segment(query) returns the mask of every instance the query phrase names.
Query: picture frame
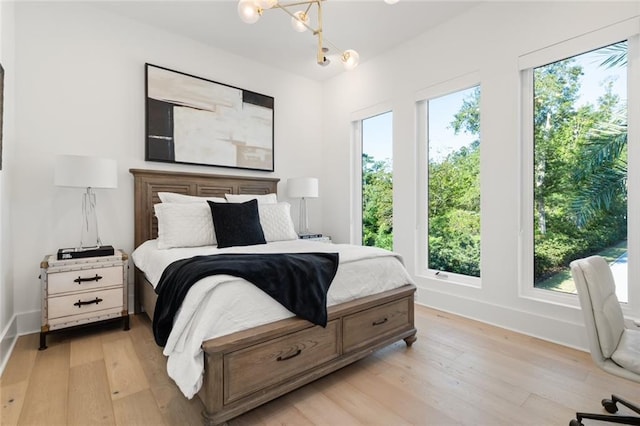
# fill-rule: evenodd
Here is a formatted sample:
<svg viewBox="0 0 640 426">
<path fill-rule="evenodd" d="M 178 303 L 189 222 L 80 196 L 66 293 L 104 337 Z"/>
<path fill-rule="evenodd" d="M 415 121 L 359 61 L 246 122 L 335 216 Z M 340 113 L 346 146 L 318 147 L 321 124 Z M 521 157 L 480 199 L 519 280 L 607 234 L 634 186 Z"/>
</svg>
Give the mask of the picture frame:
<svg viewBox="0 0 640 426">
<path fill-rule="evenodd" d="M 147 63 L 145 67 L 146 134 L 145 149 L 145 160 L 265 171 L 274 172 L 274 98 L 204 78 Z"/>
</svg>

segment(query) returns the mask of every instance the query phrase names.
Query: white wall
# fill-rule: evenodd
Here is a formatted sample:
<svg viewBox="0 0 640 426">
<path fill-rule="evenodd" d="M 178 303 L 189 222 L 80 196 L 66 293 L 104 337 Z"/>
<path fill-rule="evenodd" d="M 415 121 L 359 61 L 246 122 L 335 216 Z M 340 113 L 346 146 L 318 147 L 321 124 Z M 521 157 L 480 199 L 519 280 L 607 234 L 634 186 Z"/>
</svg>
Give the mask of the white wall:
<svg viewBox="0 0 640 426">
<path fill-rule="evenodd" d="M 19 327 L 21 332 L 40 330 L 40 309 L 39 264 L 46 253 L 54 253 L 58 248 L 77 246 L 80 236 L 81 189 L 61 188 L 53 186 L 53 167 L 56 154 L 96 155 L 117 159 L 119 186 L 117 190 L 97 190 L 98 218 L 102 241 L 131 252 L 133 248 L 133 180 L 128 169 L 141 168 L 281 177 L 279 188 L 282 192 L 287 177 L 306 174 L 319 175 L 321 171 L 321 85 L 194 42 L 91 7 L 89 3 L 47 3 L 21 2 L 16 5 L 15 21 L 16 35 L 16 145 L 10 170 L 12 185 L 10 191 L 12 226 L 15 237 L 8 251 L 13 254 L 14 308 L 20 315 Z M 275 97 L 275 173 L 197 166 L 175 166 L 144 161 L 144 62 L 151 63 Z M 320 207 L 310 219 L 313 227 L 321 228 Z M 296 215 L 298 203 L 292 202 Z"/>
<path fill-rule="evenodd" d="M 13 301 L 14 295 L 12 257 L 11 245 L 12 235 L 10 224 L 10 185 L 11 179 L 9 175 L 11 168 L 11 161 L 15 144 L 14 107 L 15 92 L 14 39 L 14 10 L 13 3 L 0 2 L 0 62 L 5 70 L 4 85 L 3 127 L 2 168 L 0 172 L 0 371 L 1 371 L 16 340 L 17 334 L 17 323 Z"/>
<path fill-rule="evenodd" d="M 325 162 L 324 231 L 340 242 L 349 242 L 349 181 L 352 165 L 349 123 L 356 112 L 383 103 L 392 105 L 394 117 L 394 249 L 402 254 L 411 273 L 416 273 L 417 221 L 416 217 L 417 173 L 416 115 L 415 106 L 418 93 L 429 87 L 469 73 L 479 73 L 482 87 L 481 131 L 482 289 L 467 287 L 417 276 L 418 302 L 576 347 L 587 348 L 580 310 L 575 307 L 559 306 L 518 297 L 518 271 L 519 159 L 518 146 L 520 139 L 519 111 L 520 93 L 518 56 L 638 15 L 640 11 L 640 2 L 487 2 L 383 56 L 363 64 L 353 72 L 340 75 L 325 85 L 323 122 L 333 124 L 325 127 L 323 147 Z"/>
</svg>

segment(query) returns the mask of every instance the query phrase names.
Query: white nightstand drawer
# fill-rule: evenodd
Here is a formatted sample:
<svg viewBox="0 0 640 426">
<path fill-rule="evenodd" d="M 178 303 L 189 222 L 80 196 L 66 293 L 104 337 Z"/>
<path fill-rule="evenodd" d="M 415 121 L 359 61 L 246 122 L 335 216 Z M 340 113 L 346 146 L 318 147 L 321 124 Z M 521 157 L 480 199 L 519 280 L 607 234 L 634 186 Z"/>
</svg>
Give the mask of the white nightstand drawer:
<svg viewBox="0 0 640 426">
<path fill-rule="evenodd" d="M 108 309 L 115 308 L 122 310 L 123 300 L 123 288 L 113 288 L 115 289 L 91 291 L 82 293 L 71 294 L 64 296 L 50 297 L 48 300 L 48 315 L 49 319 L 53 319 L 67 316 L 82 315 Z"/>
<path fill-rule="evenodd" d="M 48 274 L 48 294 L 51 295 L 62 293 L 83 291 L 119 285 L 123 284 L 123 266 L 114 266 L 112 267 L 86 269 L 52 273 Z"/>
</svg>

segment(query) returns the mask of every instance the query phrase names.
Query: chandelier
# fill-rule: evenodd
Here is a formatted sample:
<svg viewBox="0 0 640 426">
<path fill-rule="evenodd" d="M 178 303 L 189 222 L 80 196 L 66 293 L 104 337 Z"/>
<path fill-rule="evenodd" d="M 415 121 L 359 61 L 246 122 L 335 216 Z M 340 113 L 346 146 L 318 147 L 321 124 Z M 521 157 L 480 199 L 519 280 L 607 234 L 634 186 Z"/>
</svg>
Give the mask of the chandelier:
<svg viewBox="0 0 640 426">
<path fill-rule="evenodd" d="M 317 37 L 318 43 L 316 61 L 319 65 L 324 66 L 328 65 L 330 61 L 326 56 L 328 49 L 325 44 L 329 46 L 340 53 L 339 58 L 347 70 L 355 69 L 359 62 L 359 55 L 354 49 L 341 50 L 323 36 L 322 21 L 322 3 L 326 0 L 311 0 L 303 1 L 281 2 L 277 0 L 239 0 L 238 7 L 238 13 L 242 21 L 246 23 L 253 24 L 259 20 L 265 10 L 274 9 L 279 9 L 288 14 L 291 18 L 291 24 L 294 30 L 298 32 L 310 31 L 313 35 Z M 317 21 L 315 28 L 311 25 L 310 20 L 311 10 L 315 5 Z M 393 4 L 399 0 L 385 0 L 386 3 Z M 292 9 L 300 9 L 295 11 Z"/>
</svg>

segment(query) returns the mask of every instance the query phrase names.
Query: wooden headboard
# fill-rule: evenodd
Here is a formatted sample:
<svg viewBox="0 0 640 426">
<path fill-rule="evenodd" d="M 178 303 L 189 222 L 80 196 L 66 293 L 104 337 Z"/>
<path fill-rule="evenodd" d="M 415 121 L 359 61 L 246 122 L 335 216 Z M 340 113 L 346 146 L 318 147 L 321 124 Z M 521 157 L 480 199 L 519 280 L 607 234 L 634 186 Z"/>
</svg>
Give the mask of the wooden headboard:
<svg viewBox="0 0 640 426">
<path fill-rule="evenodd" d="M 249 177 L 166 171 L 139 169 L 129 169 L 134 176 L 134 186 L 135 248 L 145 241 L 157 237 L 157 220 L 154 214 L 153 205 L 160 202 L 157 192 L 171 192 L 189 195 L 212 197 L 224 197 L 224 194 L 259 194 L 276 193 L 279 178 Z"/>
</svg>

